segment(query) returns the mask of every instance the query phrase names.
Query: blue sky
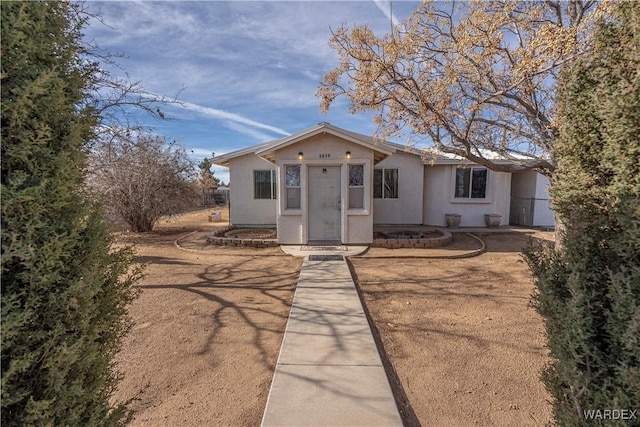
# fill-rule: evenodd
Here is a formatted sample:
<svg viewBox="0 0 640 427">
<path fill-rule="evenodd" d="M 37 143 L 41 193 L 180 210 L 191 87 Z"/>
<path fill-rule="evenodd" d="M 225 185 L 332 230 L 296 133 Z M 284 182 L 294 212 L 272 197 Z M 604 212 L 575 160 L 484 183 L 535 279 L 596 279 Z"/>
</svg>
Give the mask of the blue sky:
<svg viewBox="0 0 640 427">
<path fill-rule="evenodd" d="M 375 129 L 368 114 L 350 115 L 345 99 L 335 102 L 327 115 L 321 115 L 315 94 L 323 75 L 337 65 L 337 55 L 328 45 L 331 30 L 344 24 L 366 24 L 380 36 L 390 30 L 390 19 L 403 20 L 418 6 L 419 2 L 394 0 L 391 8 L 388 0 L 372 1 L 247 1 L 90 1 L 86 4 L 88 11 L 100 13 L 103 22 L 91 21 L 84 31 L 86 39 L 113 53 L 124 54 L 118 61 L 123 70 L 111 70 L 115 75 L 127 73 L 133 81 L 141 81 L 148 91 L 173 98 L 177 93 L 184 106 L 170 105 L 162 109 L 170 121 L 147 121 L 157 132 L 175 140 L 193 152 L 193 157 L 198 160 L 214 152 L 218 155 L 288 135 L 323 121 L 364 134 L 372 134 Z M 228 183 L 227 169 L 215 167 L 215 175 Z"/>
</svg>

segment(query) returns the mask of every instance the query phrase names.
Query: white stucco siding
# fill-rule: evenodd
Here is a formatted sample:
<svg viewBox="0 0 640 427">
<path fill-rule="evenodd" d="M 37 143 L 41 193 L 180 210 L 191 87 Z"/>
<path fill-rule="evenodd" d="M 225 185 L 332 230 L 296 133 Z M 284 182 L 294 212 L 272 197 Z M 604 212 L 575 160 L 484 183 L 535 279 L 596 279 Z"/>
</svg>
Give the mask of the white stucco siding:
<svg viewBox="0 0 640 427">
<path fill-rule="evenodd" d="M 534 214 L 534 221 L 533 226 L 549 227 L 553 227 L 555 223 L 554 214 L 550 206 L 550 197 L 548 193 L 550 182 L 546 176 L 536 172 L 537 177 L 536 182 L 535 194 L 536 200 Z"/>
<path fill-rule="evenodd" d="M 309 184 L 308 179 L 309 167 L 318 166 L 339 166 L 341 171 L 340 195 L 341 203 L 340 225 L 342 242 L 350 244 L 363 243 L 371 243 L 373 235 L 372 231 L 371 194 L 372 169 L 374 154 L 371 149 L 337 137 L 328 133 L 317 135 L 278 150 L 276 154 L 276 162 L 278 166 L 280 181 L 284 181 L 284 167 L 289 164 L 301 164 L 301 210 L 287 210 L 283 199 L 278 203 L 278 242 L 285 244 L 307 243 L 309 239 L 308 233 L 309 225 L 308 198 Z M 348 209 L 348 164 L 365 164 L 364 172 L 365 182 L 363 209 Z M 302 159 L 299 159 L 299 153 L 302 153 Z M 351 154 L 347 159 L 347 152 Z M 281 184 L 280 190 L 284 189 Z"/>
<path fill-rule="evenodd" d="M 450 166 L 424 166 L 424 179 L 423 190 L 424 194 L 423 215 L 423 224 L 434 225 L 441 226 L 445 224 L 444 213 L 458 213 L 453 211 L 449 211 L 449 203 L 450 193 L 452 190 Z"/>
<path fill-rule="evenodd" d="M 493 199 L 491 205 L 493 209 L 489 212 L 483 212 L 478 220 L 476 217 L 475 221 L 480 222 L 480 224 L 484 224 L 484 213 L 497 213 L 502 216 L 500 225 L 509 225 L 510 196 L 511 188 L 511 173 L 498 172 L 490 171 L 490 185 L 493 190 Z"/>
<path fill-rule="evenodd" d="M 277 201 L 273 199 L 254 199 L 254 191 L 253 170 L 275 170 L 275 165 L 253 154 L 246 155 L 229 161 L 230 179 L 230 223 L 237 226 L 265 226 L 274 227 L 276 224 L 276 205 Z"/>
<path fill-rule="evenodd" d="M 481 200 L 471 199 L 458 199 L 454 197 L 455 173 L 456 165 L 437 165 L 433 166 L 427 165 L 424 170 L 424 192 L 423 223 L 428 225 L 445 226 L 445 214 L 454 213 L 462 215 L 460 226 L 467 227 L 485 227 L 484 214 L 496 213 L 501 215 L 501 225 L 507 225 L 509 221 L 509 214 L 511 187 L 511 173 L 488 171 L 486 198 Z"/>
<path fill-rule="evenodd" d="M 298 143 L 280 149 L 277 153 L 277 161 L 291 160 L 297 161 L 299 152 L 303 152 L 303 162 L 308 163 L 319 162 L 340 164 L 346 160 L 346 152 L 350 150 L 352 159 L 373 159 L 373 153 L 371 149 L 365 147 L 342 139 L 330 134 L 320 134 L 311 137 Z"/>
<path fill-rule="evenodd" d="M 407 154 L 396 144 L 389 143 L 375 146 L 370 138 L 323 123 L 291 136 L 233 152 L 215 159 L 218 163 L 229 167 L 231 184 L 230 205 L 230 221 L 235 226 L 278 226 L 278 241 L 289 244 L 306 243 L 310 240 L 336 240 L 339 236 L 343 243 L 370 243 L 373 235 L 373 224 L 426 225 L 445 226 L 445 213 L 460 214 L 462 227 L 485 227 L 485 214 L 500 214 L 502 225 L 513 224 L 544 226 L 553 225 L 553 213 L 549 208 L 547 178 L 533 171 L 514 174 L 475 170 L 481 166 L 465 165 L 468 170 L 456 170 L 464 161 L 438 155 L 436 166 L 424 165 L 418 155 Z M 276 184 L 277 199 L 254 198 L 254 170 L 273 170 Z M 374 198 L 378 176 L 376 170 L 398 169 L 397 196 Z M 391 181 L 396 177 L 393 173 L 385 176 Z M 289 188 L 286 183 L 287 169 L 289 173 Z M 263 183 L 260 192 L 267 192 Z M 348 185 L 350 172 L 352 185 Z M 289 164 L 300 167 L 288 168 Z"/>
<path fill-rule="evenodd" d="M 421 224 L 423 220 L 423 194 L 424 166 L 419 157 L 415 155 L 402 153 L 396 153 L 377 164 L 373 169 L 398 169 L 398 198 L 373 198 L 373 218 L 374 224 Z"/>
<path fill-rule="evenodd" d="M 344 243 L 353 244 L 371 244 L 373 241 L 373 219 L 372 215 L 347 215 L 346 218 L 347 223 L 346 226 L 346 236 L 342 238 Z"/>
<path fill-rule="evenodd" d="M 535 197 L 541 199 L 549 199 L 548 191 L 550 184 L 548 177 L 537 172 L 536 173 L 536 178 Z"/>
<path fill-rule="evenodd" d="M 304 236 L 303 224 L 301 215 L 295 216 L 284 216 L 280 215 L 277 219 L 278 239 L 278 243 L 283 244 L 302 244 L 306 242 L 306 238 Z"/>
<path fill-rule="evenodd" d="M 512 174 L 512 185 L 511 194 L 512 198 L 511 205 L 510 222 L 517 225 L 536 226 L 554 226 L 554 215 L 550 208 L 548 191 L 549 181 L 547 177 L 535 171 L 525 171 Z"/>
</svg>

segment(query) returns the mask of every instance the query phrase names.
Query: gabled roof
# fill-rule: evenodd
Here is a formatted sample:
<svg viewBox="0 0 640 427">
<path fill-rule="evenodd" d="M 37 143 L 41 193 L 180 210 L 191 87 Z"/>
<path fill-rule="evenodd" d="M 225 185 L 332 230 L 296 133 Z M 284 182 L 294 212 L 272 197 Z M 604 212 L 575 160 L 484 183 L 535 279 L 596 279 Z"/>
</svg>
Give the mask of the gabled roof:
<svg viewBox="0 0 640 427">
<path fill-rule="evenodd" d="M 326 122 L 321 122 L 316 125 L 289 136 L 279 139 L 232 152 L 212 158 L 212 163 L 228 167 L 229 160 L 252 153 L 274 163 L 276 151 L 288 146 L 320 134 L 326 133 L 370 149 L 374 151 L 374 159 L 376 163 L 387 157 L 395 152 L 397 144 L 392 145 L 386 142 L 376 142 L 372 137 L 346 130 L 332 125 Z"/>
<path fill-rule="evenodd" d="M 270 141 L 253 146 L 231 152 L 221 155 L 213 157 L 211 160 L 212 163 L 223 166 L 228 166 L 229 161 L 236 158 L 249 154 L 255 154 L 256 151 L 261 149 L 273 143 L 273 141 Z"/>
<path fill-rule="evenodd" d="M 326 133 L 373 150 L 375 164 L 394 153 L 399 152 L 419 156 L 424 164 L 457 165 L 471 165 L 473 162 L 459 156 L 434 150 L 419 148 L 387 141 L 378 141 L 369 136 L 350 131 L 330 124 L 326 122 L 321 122 L 316 125 L 289 136 L 256 145 L 215 157 L 211 160 L 215 165 L 228 166 L 230 160 L 249 154 L 254 154 L 271 162 L 275 162 L 275 155 L 278 150 L 320 134 Z M 512 160 L 501 157 L 496 153 L 485 151 L 481 155 L 498 163 L 516 163 Z M 524 156 L 523 161 L 528 160 Z"/>
</svg>

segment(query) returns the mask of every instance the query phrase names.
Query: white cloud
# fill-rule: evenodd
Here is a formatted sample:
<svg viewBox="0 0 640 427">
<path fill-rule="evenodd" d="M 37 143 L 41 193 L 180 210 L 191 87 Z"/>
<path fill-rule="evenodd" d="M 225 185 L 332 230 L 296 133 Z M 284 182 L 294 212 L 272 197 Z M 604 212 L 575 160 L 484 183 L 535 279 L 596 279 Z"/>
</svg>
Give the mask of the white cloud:
<svg viewBox="0 0 640 427">
<path fill-rule="evenodd" d="M 248 131 L 252 130 L 251 128 L 255 128 L 267 130 L 277 134 L 285 136 L 290 134 L 289 132 L 280 128 L 249 119 L 240 115 L 217 109 L 203 106 L 188 102 L 183 102 L 183 107 L 191 111 L 200 113 L 209 117 L 223 121 L 226 125 L 231 126 L 235 124 L 240 124 L 248 126 L 249 128 L 245 127 L 237 127 L 236 130 L 240 130 L 244 129 Z"/>
<path fill-rule="evenodd" d="M 330 30 L 344 25 L 365 24 L 377 33 L 389 32 L 390 20 L 397 22 L 396 17 L 405 17 L 418 3 L 394 0 L 391 12 L 389 0 L 369 1 L 139 1 L 87 1 L 86 8 L 93 12 L 101 9 L 106 26 L 92 21 L 86 29 L 87 39 L 114 53 L 122 52 L 125 56 L 118 61 L 134 81 L 141 81 L 147 91 L 172 97 L 183 88 L 178 99 L 186 101 L 183 109 L 176 105 L 167 106 L 167 115 L 176 119 L 158 124 L 164 133 L 178 139 L 188 146 L 204 149 L 209 155 L 211 146 L 230 151 L 290 134 L 287 129 L 296 131 L 326 119 L 357 131 L 362 122 L 370 119 L 349 115 L 346 100 L 337 100 L 327 118 L 320 117 L 318 99 L 314 96 L 323 75 L 337 65 L 339 60 L 335 51 L 329 47 Z M 123 70 L 113 69 L 115 75 Z"/>
<path fill-rule="evenodd" d="M 135 80 L 141 79 L 150 91 L 174 95 L 184 85 L 183 96 L 198 104 L 206 104 L 206 97 L 215 96 L 216 105 L 224 105 L 226 109 L 245 108 L 248 102 L 274 103 L 276 108 L 291 107 L 314 107 L 318 105 L 314 95 L 322 75 L 335 65 L 337 58 L 334 51 L 328 46 L 330 30 L 355 17 L 362 23 L 371 24 L 379 13 L 371 2 L 232 2 L 226 1 L 204 2 L 144 2 L 90 3 L 102 7 L 105 20 L 113 29 L 104 27 L 95 29 L 92 37 L 111 50 L 126 53 L 121 64 Z M 287 100 L 294 100 L 293 106 Z"/>
<path fill-rule="evenodd" d="M 233 122 L 226 122 L 225 126 L 237 132 L 248 136 L 254 139 L 258 142 L 264 142 L 276 139 L 271 135 L 243 125 L 239 123 Z M 290 133 L 285 134 L 290 136 Z"/>
<path fill-rule="evenodd" d="M 391 23 L 395 28 L 400 22 L 396 17 L 393 12 L 393 5 L 392 0 L 372 0 L 378 8 L 391 22 Z"/>
</svg>

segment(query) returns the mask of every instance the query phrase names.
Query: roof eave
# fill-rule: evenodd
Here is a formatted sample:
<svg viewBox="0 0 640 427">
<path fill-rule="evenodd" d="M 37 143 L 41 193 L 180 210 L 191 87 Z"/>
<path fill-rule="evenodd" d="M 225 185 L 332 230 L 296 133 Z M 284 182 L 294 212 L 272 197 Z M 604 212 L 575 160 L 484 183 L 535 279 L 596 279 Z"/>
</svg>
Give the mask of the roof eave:
<svg viewBox="0 0 640 427">
<path fill-rule="evenodd" d="M 274 155 L 276 151 L 304 140 L 319 134 L 327 133 L 373 150 L 385 155 L 385 157 L 392 154 L 396 151 L 394 147 L 383 148 L 379 145 L 373 144 L 341 131 L 340 129 L 326 123 L 322 123 L 318 125 L 279 141 L 278 143 L 271 146 L 266 147 L 262 150 L 256 151 L 256 155 L 263 157 L 268 157 Z"/>
<path fill-rule="evenodd" d="M 255 154 L 257 149 L 258 150 L 269 144 L 273 143 L 274 141 L 263 143 L 231 152 L 218 156 L 212 158 L 211 162 L 217 165 L 229 167 L 229 162 L 234 159 L 250 154 Z"/>
<path fill-rule="evenodd" d="M 215 157 L 210 161 L 217 165 L 228 167 L 231 160 L 249 154 L 253 154 L 275 164 L 275 153 L 281 149 L 319 134 L 327 133 L 358 145 L 365 147 L 374 151 L 374 162 L 377 163 L 398 151 L 398 145 L 383 141 L 378 144 L 373 141 L 373 138 L 333 126 L 325 121 L 312 127 L 299 132 L 290 136 L 256 145 Z"/>
</svg>

